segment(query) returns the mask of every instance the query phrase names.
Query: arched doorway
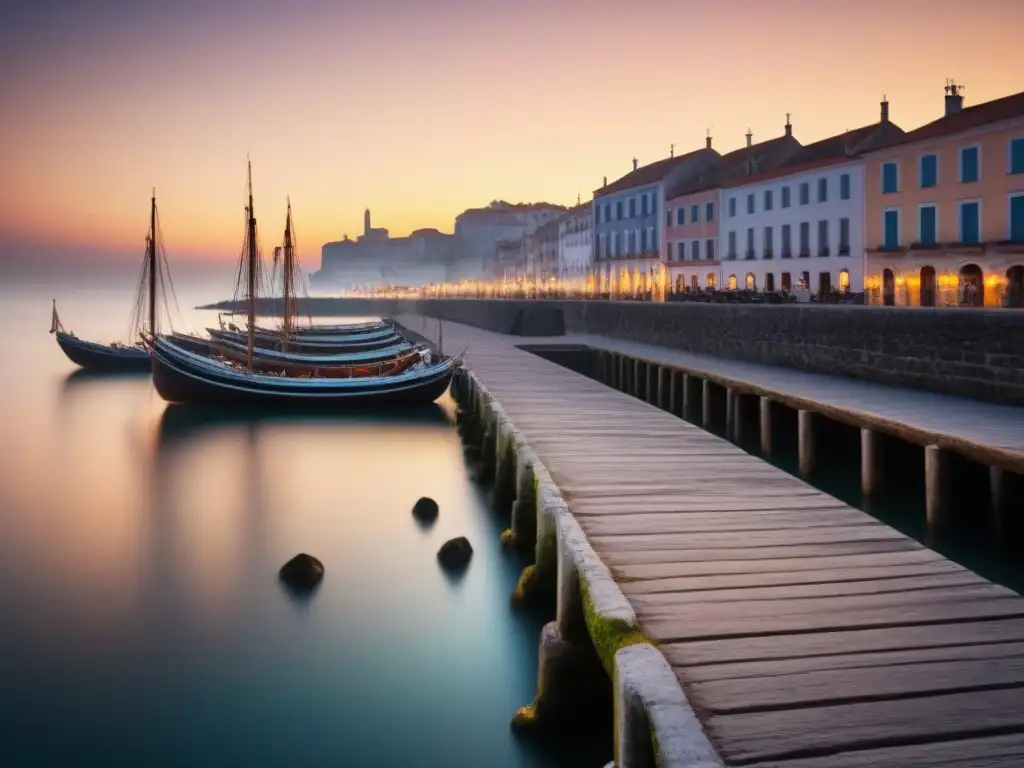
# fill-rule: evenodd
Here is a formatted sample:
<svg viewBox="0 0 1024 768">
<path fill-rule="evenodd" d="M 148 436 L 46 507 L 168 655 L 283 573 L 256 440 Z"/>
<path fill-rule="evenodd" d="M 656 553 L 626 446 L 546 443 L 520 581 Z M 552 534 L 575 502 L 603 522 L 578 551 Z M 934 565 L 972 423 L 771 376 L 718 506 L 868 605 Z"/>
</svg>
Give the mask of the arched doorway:
<svg viewBox="0 0 1024 768">
<path fill-rule="evenodd" d="M 709 272 L 706 276 L 706 287 L 713 289 L 716 287 L 716 276 L 714 272 Z"/>
<path fill-rule="evenodd" d="M 736 290 L 738 285 L 737 278 L 735 274 L 729 274 L 728 281 L 727 285 L 729 290 Z"/>
<path fill-rule="evenodd" d="M 848 292 L 850 289 L 850 274 L 848 269 L 841 269 L 838 276 L 839 282 L 838 289 L 840 293 Z"/>
<path fill-rule="evenodd" d="M 936 274 L 935 269 L 931 266 L 923 266 L 920 272 L 920 306 L 925 307 L 934 307 L 936 303 Z"/>
<path fill-rule="evenodd" d="M 980 307 L 984 306 L 984 288 L 983 273 L 980 267 L 974 264 L 967 264 L 960 270 L 959 281 L 959 306 Z"/>
<path fill-rule="evenodd" d="M 1006 273 L 1007 283 L 1006 302 L 1006 306 L 1017 308 L 1024 308 L 1024 265 L 1016 265 L 1009 268 Z"/>
<path fill-rule="evenodd" d="M 755 277 L 753 273 L 747 273 L 745 280 L 745 288 L 748 290 L 756 290 L 756 281 Z"/>
<path fill-rule="evenodd" d="M 697 291 L 699 288 L 699 283 L 698 278 L 696 274 L 691 276 L 690 282 L 690 286 L 693 291 Z"/>
<path fill-rule="evenodd" d="M 894 306 L 895 302 L 895 279 L 892 270 L 888 269 L 883 269 L 883 304 L 886 306 Z"/>
<path fill-rule="evenodd" d="M 767 273 L 765 277 L 765 292 L 774 292 L 775 288 L 774 273 Z"/>
<path fill-rule="evenodd" d="M 675 283 L 675 291 L 678 293 L 684 291 L 685 283 L 685 278 L 681 274 L 677 276 Z"/>
</svg>

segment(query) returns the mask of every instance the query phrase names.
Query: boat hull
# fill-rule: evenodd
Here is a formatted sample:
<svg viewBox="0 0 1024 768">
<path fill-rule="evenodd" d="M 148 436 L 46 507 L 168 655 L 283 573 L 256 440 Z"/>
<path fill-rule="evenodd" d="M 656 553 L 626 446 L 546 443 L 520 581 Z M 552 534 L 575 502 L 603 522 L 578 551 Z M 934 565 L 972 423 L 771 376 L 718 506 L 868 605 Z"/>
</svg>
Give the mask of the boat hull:
<svg viewBox="0 0 1024 768">
<path fill-rule="evenodd" d="M 361 334 L 391 330 L 391 325 L 382 321 L 354 324 L 301 326 L 294 329 L 295 336 L 299 338 L 309 337 L 314 338 L 318 336 L 349 335 Z M 275 335 L 280 335 L 282 329 L 256 326 L 256 333 Z"/>
<path fill-rule="evenodd" d="M 404 341 L 401 336 L 392 331 L 387 334 L 367 339 L 355 333 L 350 341 L 337 337 L 327 337 L 331 340 L 310 340 L 307 336 L 289 342 L 287 351 L 315 354 L 325 354 L 369 351 L 385 348 Z M 225 340 L 247 345 L 248 337 L 245 333 L 208 328 L 207 332 L 212 338 Z M 282 350 L 281 336 L 257 334 L 255 340 L 256 346 L 273 350 Z"/>
<path fill-rule="evenodd" d="M 71 361 L 85 370 L 106 372 L 135 371 L 144 371 L 150 369 L 150 356 L 143 347 L 116 347 L 83 340 L 58 330 L 55 335 L 60 348 Z"/>
<path fill-rule="evenodd" d="M 455 365 L 451 360 L 424 375 L 335 380 L 255 376 L 194 366 L 183 356 L 170 353 L 158 343 L 150 347 L 154 384 L 159 395 L 168 402 L 198 405 L 239 406 L 266 405 L 334 407 L 349 407 L 369 405 L 420 405 L 434 402 L 446 392 L 450 384 Z"/>
</svg>

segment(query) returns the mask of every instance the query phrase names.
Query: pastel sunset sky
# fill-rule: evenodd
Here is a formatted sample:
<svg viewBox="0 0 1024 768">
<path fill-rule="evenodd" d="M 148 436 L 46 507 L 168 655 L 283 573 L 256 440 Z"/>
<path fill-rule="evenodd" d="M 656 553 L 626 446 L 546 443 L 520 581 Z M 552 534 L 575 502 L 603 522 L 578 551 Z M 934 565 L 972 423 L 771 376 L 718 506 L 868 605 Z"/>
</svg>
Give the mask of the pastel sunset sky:
<svg viewBox="0 0 1024 768">
<path fill-rule="evenodd" d="M 450 231 L 457 212 L 495 200 L 571 202 L 629 171 L 634 154 L 642 163 L 701 146 L 708 128 L 720 152 L 739 147 L 749 126 L 756 141 L 779 135 L 790 111 L 796 137 L 805 143 L 877 120 L 881 95 L 889 97 L 892 119 L 906 130 L 941 116 L 944 78 L 963 82 L 967 106 L 1024 89 L 1024 0 L 617 0 L 355 0 L 275 2 L 264 0 L 95 0 L 91 2 L 6 0 L 0 13 L 0 190 L 0 259 L 136 259 L 144 247 L 150 188 L 155 186 L 171 260 L 234 259 L 241 244 L 246 153 L 253 159 L 256 208 L 265 252 L 279 239 L 290 194 L 304 259 L 317 266 L 322 242 L 361 232 L 363 208 L 396 236 L 424 226 Z"/>
</svg>

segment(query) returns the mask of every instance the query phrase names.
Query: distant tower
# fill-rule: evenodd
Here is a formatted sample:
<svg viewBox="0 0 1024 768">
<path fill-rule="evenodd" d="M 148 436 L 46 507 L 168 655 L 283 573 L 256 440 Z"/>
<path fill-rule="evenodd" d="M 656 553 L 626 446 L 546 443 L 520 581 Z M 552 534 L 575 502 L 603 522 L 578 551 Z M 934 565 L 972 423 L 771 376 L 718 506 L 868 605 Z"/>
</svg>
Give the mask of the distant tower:
<svg viewBox="0 0 1024 768">
<path fill-rule="evenodd" d="M 364 213 L 364 235 L 369 235 L 371 228 L 371 214 L 370 209 L 367 208 Z"/>
</svg>

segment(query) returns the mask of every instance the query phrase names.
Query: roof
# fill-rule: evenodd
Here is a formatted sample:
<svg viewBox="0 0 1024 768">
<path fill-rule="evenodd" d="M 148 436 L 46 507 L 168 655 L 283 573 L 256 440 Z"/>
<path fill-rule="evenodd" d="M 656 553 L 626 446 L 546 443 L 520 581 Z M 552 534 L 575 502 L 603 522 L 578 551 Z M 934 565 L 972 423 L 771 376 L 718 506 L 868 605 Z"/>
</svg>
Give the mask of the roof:
<svg viewBox="0 0 1024 768">
<path fill-rule="evenodd" d="M 753 156 L 755 163 L 766 154 L 780 150 L 790 143 L 797 147 L 801 145 L 790 135 L 785 135 L 749 146 L 745 146 L 721 156 L 718 162 L 697 177 L 667 191 L 666 199 L 672 199 L 724 186 L 738 175 L 744 172 L 748 156 Z"/>
<path fill-rule="evenodd" d="M 518 203 L 512 204 L 499 200 L 491 202 L 488 206 L 480 208 L 470 208 L 459 214 L 456 218 L 460 218 L 469 215 L 478 216 L 482 215 L 487 216 L 544 211 L 552 210 L 557 211 L 562 211 L 566 210 L 565 206 L 545 202 L 529 203 Z"/>
<path fill-rule="evenodd" d="M 714 151 L 706 148 L 702 148 L 685 154 L 666 158 L 638 168 L 615 181 L 594 191 L 594 199 L 613 193 L 659 182 L 675 168 L 700 154 Z"/>
<path fill-rule="evenodd" d="M 537 227 L 536 235 L 541 238 L 550 237 L 557 237 L 558 235 L 560 218 L 554 218 Z"/>
<path fill-rule="evenodd" d="M 1024 116 L 1024 91 L 1015 94 L 966 108 L 905 133 L 881 146 L 872 148 L 872 152 L 896 146 L 944 137 L 987 125 Z"/>
<path fill-rule="evenodd" d="M 787 176 L 806 171 L 850 161 L 860 154 L 872 150 L 904 135 L 903 129 L 893 123 L 886 121 L 876 123 L 829 137 L 801 147 L 790 159 L 775 168 L 753 175 L 733 178 L 730 182 L 723 184 L 724 187 L 735 187 Z"/>
</svg>

